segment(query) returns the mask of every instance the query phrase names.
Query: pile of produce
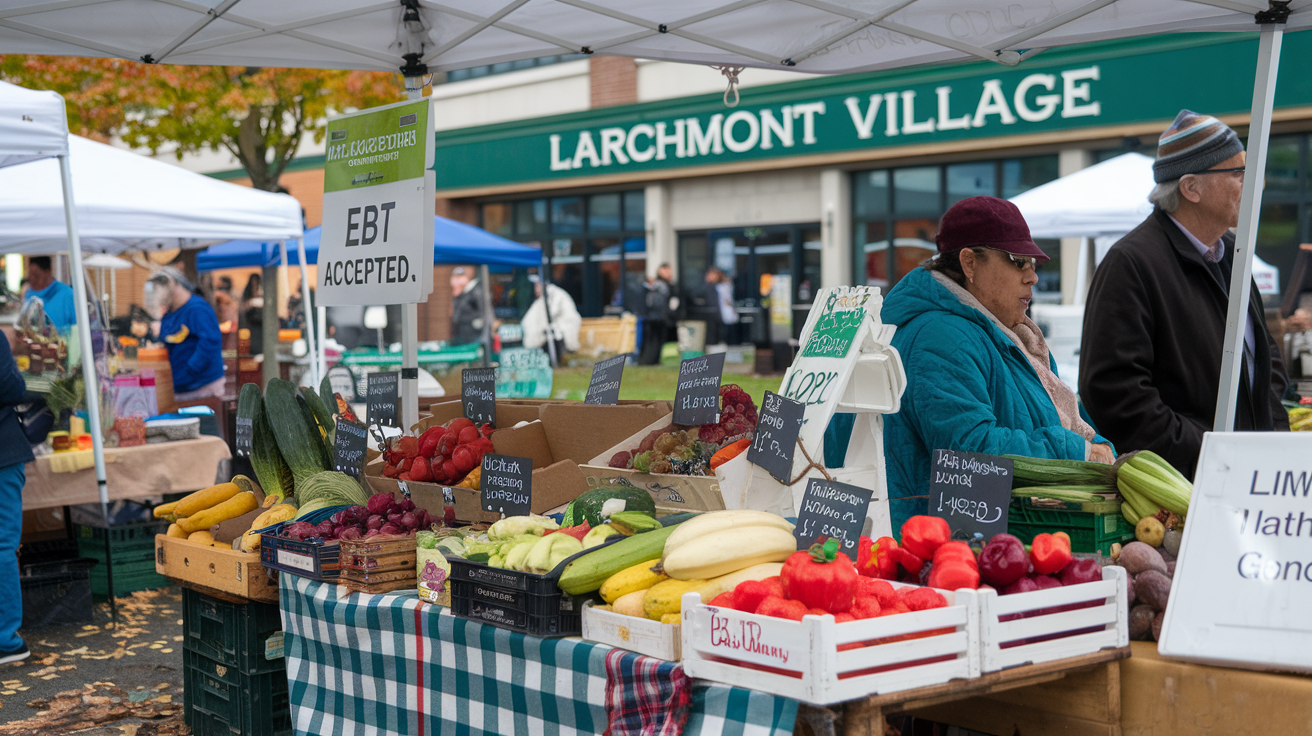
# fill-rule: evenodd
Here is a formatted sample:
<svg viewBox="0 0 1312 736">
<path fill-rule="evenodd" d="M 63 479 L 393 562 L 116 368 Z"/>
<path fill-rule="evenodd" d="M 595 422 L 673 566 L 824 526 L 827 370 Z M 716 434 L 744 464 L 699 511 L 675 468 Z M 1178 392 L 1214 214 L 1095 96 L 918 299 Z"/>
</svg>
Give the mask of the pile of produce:
<svg viewBox="0 0 1312 736">
<path fill-rule="evenodd" d="M 426 509 L 417 508 L 409 498 L 398 501 L 390 494 L 375 494 L 362 504 L 352 505 L 335 512 L 332 516 L 316 524 L 294 520 L 310 514 L 303 510 L 288 524 L 278 531 L 279 537 L 301 541 L 320 541 L 368 539 L 381 535 L 386 536 L 408 535 L 418 530 L 430 528 L 436 521 Z M 258 535 L 251 535 L 257 538 L 254 545 L 258 547 Z"/>
<path fill-rule="evenodd" d="M 252 383 L 244 384 L 238 396 L 238 417 L 252 419 L 251 464 L 269 505 L 302 495 L 302 486 L 313 477 L 331 469 L 330 449 L 334 441 L 336 415 L 351 421 L 356 420 L 345 401 L 332 392 L 329 381 L 325 377 L 318 394 L 307 388 L 298 388 L 290 382 L 279 379 L 270 379 L 262 397 L 259 387 Z M 362 499 L 364 492 L 358 481 L 352 481 L 359 488 Z"/>
<path fill-rule="evenodd" d="M 1312 431 L 1312 406 L 1297 406 L 1288 408 L 1288 419 L 1291 431 Z"/>
<path fill-rule="evenodd" d="M 1086 503 L 1105 500 L 1108 495 L 1117 493 L 1117 474 L 1114 466 L 1100 463 L 1007 455 L 1013 462 L 1013 497 L 1048 499 L 1072 503 Z"/>
<path fill-rule="evenodd" d="M 1132 640 L 1158 640 L 1169 595 L 1183 534 L 1179 529 L 1165 527 L 1153 517 L 1145 517 L 1136 529 L 1136 540 L 1115 551 L 1115 564 L 1124 568 L 1130 577 L 1129 596 L 1129 635 Z"/>
<path fill-rule="evenodd" d="M 1122 515 L 1132 524 L 1138 525 L 1141 520 L 1148 517 L 1160 517 L 1164 522 L 1169 513 L 1183 519 L 1187 513 L 1192 491 L 1192 483 L 1185 478 L 1169 463 L 1153 452 L 1145 450 L 1121 457 L 1117 464 L 1117 485 L 1124 499 L 1121 507 Z"/>
<path fill-rule="evenodd" d="M 223 522 L 241 517 L 255 511 L 259 506 L 252 481 L 245 476 L 237 475 L 232 481 L 194 492 L 177 501 L 156 506 L 153 511 L 155 518 L 166 519 L 172 522 L 165 535 L 209 546 L 217 546 L 212 535 L 212 528 Z M 288 519 L 293 508 L 285 510 L 277 509 L 279 514 L 287 513 Z"/>
<path fill-rule="evenodd" d="M 750 444 L 757 419 L 757 408 L 750 396 L 736 384 L 725 384 L 719 390 L 721 402 L 719 423 L 695 427 L 684 427 L 672 424 L 649 433 L 636 448 L 616 453 L 609 462 L 610 467 L 632 469 L 645 473 L 667 473 L 696 476 L 712 475 L 715 468 L 744 451 Z"/>
<path fill-rule="evenodd" d="M 549 517 L 534 515 L 508 517 L 495 522 L 483 533 L 450 533 L 435 544 L 449 554 L 494 567 L 536 574 L 549 574 L 566 559 L 585 550 L 601 546 L 613 537 L 628 536 L 662 529 L 664 525 L 653 516 L 653 512 L 620 510 L 608 514 L 603 523 L 594 527 L 586 519 L 577 524 L 562 526 Z"/>
<path fill-rule="evenodd" d="M 477 489 L 483 455 L 494 451 L 490 437 L 495 430 L 491 424 L 477 426 L 469 419 L 461 417 L 450 420 L 443 425 L 431 427 L 417 437 L 405 436 L 394 438 L 384 452 L 383 476 L 407 481 L 426 482 Z"/>
</svg>

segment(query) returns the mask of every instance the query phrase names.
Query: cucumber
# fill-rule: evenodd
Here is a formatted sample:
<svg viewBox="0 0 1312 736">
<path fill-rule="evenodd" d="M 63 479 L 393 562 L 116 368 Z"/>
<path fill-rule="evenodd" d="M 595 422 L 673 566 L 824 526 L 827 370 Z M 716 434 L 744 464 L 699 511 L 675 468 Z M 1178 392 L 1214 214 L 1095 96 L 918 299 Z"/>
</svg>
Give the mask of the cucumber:
<svg viewBox="0 0 1312 736">
<path fill-rule="evenodd" d="M 290 469 L 297 485 L 312 475 L 329 469 L 329 460 L 318 429 L 309 415 L 308 407 L 302 408 L 303 399 L 298 398 L 295 386 L 289 382 L 281 379 L 271 379 L 268 383 L 265 394 L 265 410 L 279 450 Z"/>
<path fill-rule="evenodd" d="M 593 550 L 569 563 L 562 573 L 558 584 L 561 590 L 570 595 L 579 595 L 599 590 L 602 584 L 612 575 L 641 562 L 660 558 L 667 539 L 679 525 L 671 525 L 660 529 L 635 535 Z"/>
<path fill-rule="evenodd" d="M 301 397 L 309 408 L 314 419 L 320 429 L 327 448 L 331 448 L 335 440 L 335 424 L 332 418 L 332 414 L 313 390 L 302 386 L 299 391 Z"/>
</svg>

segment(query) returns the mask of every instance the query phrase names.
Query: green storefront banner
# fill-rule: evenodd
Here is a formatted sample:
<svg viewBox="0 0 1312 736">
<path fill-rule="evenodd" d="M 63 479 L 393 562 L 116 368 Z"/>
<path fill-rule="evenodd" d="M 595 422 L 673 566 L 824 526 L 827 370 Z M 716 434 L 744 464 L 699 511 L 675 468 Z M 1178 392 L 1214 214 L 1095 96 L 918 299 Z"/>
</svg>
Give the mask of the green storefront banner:
<svg viewBox="0 0 1312 736">
<path fill-rule="evenodd" d="M 1255 35 L 1191 34 L 1144 40 L 1101 43 L 1043 53 L 1014 68 L 984 62 L 808 80 L 745 90 L 741 107 L 725 108 L 719 95 L 707 95 L 443 132 L 435 135 L 438 190 L 466 189 L 650 171 L 679 169 L 789 158 L 1170 120 L 1182 107 L 1213 115 L 1246 113 L 1251 105 L 1257 43 Z M 1276 108 L 1312 105 L 1312 76 L 1302 73 L 1312 58 L 1312 30 L 1285 36 L 1281 75 L 1276 94 Z"/>
</svg>

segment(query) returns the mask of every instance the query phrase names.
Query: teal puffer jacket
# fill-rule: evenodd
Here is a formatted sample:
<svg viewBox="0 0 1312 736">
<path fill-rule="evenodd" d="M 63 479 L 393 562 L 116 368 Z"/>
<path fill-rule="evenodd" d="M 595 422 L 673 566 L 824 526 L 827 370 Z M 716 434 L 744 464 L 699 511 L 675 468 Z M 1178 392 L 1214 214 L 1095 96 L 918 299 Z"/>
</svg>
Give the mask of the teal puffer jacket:
<svg viewBox="0 0 1312 736">
<path fill-rule="evenodd" d="M 1062 427 L 1057 410 L 1025 355 L 986 315 L 964 304 L 924 268 L 916 268 L 892 289 L 882 305 L 881 320 L 898 328 L 892 343 L 899 352 L 908 378 L 899 413 L 885 417 L 885 453 L 893 529 L 896 534 L 909 516 L 926 513 L 927 500 L 906 498 L 928 494 L 932 450 L 943 449 L 999 455 L 1010 454 L 1059 459 L 1085 460 L 1086 443 L 1083 437 Z"/>
</svg>

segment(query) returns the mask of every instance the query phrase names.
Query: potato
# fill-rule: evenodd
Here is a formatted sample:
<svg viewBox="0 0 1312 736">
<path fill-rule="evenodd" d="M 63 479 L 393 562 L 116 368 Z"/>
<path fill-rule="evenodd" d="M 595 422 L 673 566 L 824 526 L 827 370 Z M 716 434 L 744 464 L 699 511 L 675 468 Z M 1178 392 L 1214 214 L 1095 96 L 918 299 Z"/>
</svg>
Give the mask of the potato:
<svg viewBox="0 0 1312 736">
<path fill-rule="evenodd" d="M 1164 611 L 1159 611 L 1152 620 L 1151 627 L 1151 631 L 1154 641 L 1160 641 L 1161 632 L 1164 616 Z"/>
<path fill-rule="evenodd" d="M 1182 540 L 1182 532 L 1178 530 L 1170 530 L 1165 533 L 1163 540 L 1162 548 L 1174 556 L 1178 557 L 1180 545 Z"/>
<path fill-rule="evenodd" d="M 1137 641 L 1145 641 L 1150 638 L 1152 624 L 1156 613 L 1149 605 L 1137 605 L 1130 610 L 1128 627 L 1129 633 L 1129 639 Z"/>
<path fill-rule="evenodd" d="M 1154 570 L 1147 570 L 1135 576 L 1134 583 L 1136 598 L 1141 602 L 1161 611 L 1166 608 L 1169 596 L 1172 581 L 1165 573 Z"/>
<path fill-rule="evenodd" d="M 1177 562 L 1173 560 L 1168 562 L 1167 563 L 1167 575 L 1173 578 L 1174 573 L 1176 566 Z"/>
<path fill-rule="evenodd" d="M 1132 608 L 1136 603 L 1137 598 L 1135 593 L 1134 586 L 1133 577 L 1129 576 L 1127 579 L 1127 605 Z"/>
<path fill-rule="evenodd" d="M 1137 540 L 1153 547 L 1158 547 L 1162 545 L 1164 535 L 1166 530 L 1164 525 L 1157 518 L 1150 516 L 1145 516 L 1136 524 L 1135 533 Z"/>
<path fill-rule="evenodd" d="M 1135 541 L 1124 546 L 1118 561 L 1132 575 L 1137 575 L 1147 570 L 1156 570 L 1165 574 L 1166 563 L 1156 549 L 1142 542 Z"/>
</svg>

